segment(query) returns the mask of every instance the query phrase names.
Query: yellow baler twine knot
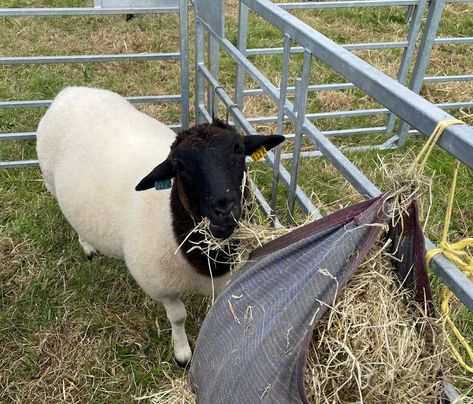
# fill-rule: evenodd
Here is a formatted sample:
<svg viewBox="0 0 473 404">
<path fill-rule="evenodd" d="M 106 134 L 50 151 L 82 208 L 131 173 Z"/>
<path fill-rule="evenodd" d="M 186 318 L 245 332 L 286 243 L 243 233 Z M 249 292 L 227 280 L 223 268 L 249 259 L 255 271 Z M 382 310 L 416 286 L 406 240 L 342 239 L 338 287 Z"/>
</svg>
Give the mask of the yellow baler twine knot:
<svg viewBox="0 0 473 404">
<path fill-rule="evenodd" d="M 439 247 L 428 251 L 426 255 L 426 263 L 429 264 L 433 257 L 441 253 L 461 270 L 466 275 L 469 280 L 473 282 L 473 257 L 467 248 L 473 248 L 473 238 L 467 238 L 451 244 L 448 241 L 448 235 L 452 213 L 457 178 L 460 162 L 457 161 L 454 172 L 451 188 L 449 194 L 446 214 L 442 237 Z M 448 344 L 454 356 L 460 365 L 468 371 L 473 373 L 473 365 L 468 365 L 454 345 L 446 329 L 447 323 L 458 341 L 466 351 L 473 364 L 473 349 L 469 344 L 467 340 L 458 329 L 450 317 L 449 301 L 453 294 L 445 285 L 442 289 L 442 295 L 441 310 L 444 315 L 442 323 L 442 329 Z M 455 124 L 463 124 L 461 120 L 452 119 L 439 122 L 434 131 L 408 170 L 408 174 L 412 174 L 413 170 L 418 170 L 423 171 L 427 160 L 437 141 L 447 126 Z"/>
</svg>

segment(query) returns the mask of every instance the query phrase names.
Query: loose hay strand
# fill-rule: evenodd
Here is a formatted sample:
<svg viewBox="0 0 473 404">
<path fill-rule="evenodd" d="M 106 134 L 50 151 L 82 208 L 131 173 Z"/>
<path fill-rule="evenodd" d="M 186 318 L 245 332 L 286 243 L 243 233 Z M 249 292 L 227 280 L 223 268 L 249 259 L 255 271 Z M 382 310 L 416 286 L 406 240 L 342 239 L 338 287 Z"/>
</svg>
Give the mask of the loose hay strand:
<svg viewBox="0 0 473 404">
<path fill-rule="evenodd" d="M 140 401 L 149 402 L 153 404 L 195 404 L 195 397 L 189 388 L 185 377 L 177 378 L 172 378 L 167 372 L 163 372 L 167 380 L 166 384 L 161 388 L 159 392 L 139 397 L 135 397 L 135 401 Z"/>
</svg>

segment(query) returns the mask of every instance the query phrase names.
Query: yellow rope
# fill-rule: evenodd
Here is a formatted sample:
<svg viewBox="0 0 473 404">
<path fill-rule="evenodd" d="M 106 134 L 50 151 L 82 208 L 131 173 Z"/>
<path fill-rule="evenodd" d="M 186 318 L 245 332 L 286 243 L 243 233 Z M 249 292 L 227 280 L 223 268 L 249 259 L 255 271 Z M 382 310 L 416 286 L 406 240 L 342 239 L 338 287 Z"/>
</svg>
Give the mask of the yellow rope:
<svg viewBox="0 0 473 404">
<path fill-rule="evenodd" d="M 419 153 L 414 161 L 409 168 L 407 172 L 408 175 L 411 175 L 414 170 L 418 170 L 423 171 L 427 160 L 431 153 L 435 145 L 446 127 L 451 125 L 458 124 L 465 124 L 461 121 L 456 119 L 448 119 L 439 122 Z M 422 159 L 422 162 L 418 162 Z"/>
<path fill-rule="evenodd" d="M 467 248 L 473 248 L 473 238 L 467 238 L 452 244 L 448 243 L 448 238 L 457 178 L 460 162 L 457 161 L 454 172 L 451 189 L 450 190 L 442 237 L 439 247 L 428 251 L 426 255 L 426 261 L 428 265 L 432 258 L 436 255 L 441 253 L 452 262 L 473 282 L 473 257 Z M 446 337 L 447 343 L 456 359 L 460 365 L 473 374 L 473 349 L 469 344 L 465 337 L 460 332 L 450 317 L 449 301 L 453 294 L 445 285 L 442 290 L 442 297 L 441 310 L 444 315 L 442 325 L 442 329 Z M 412 174 L 413 170 L 423 171 L 427 160 L 437 141 L 447 126 L 455 124 L 463 124 L 460 120 L 453 119 L 439 122 L 434 131 L 409 169 L 407 173 Z M 467 364 L 453 343 L 446 329 L 447 323 L 458 341 L 466 351 L 472 363 L 472 365 Z"/>
</svg>

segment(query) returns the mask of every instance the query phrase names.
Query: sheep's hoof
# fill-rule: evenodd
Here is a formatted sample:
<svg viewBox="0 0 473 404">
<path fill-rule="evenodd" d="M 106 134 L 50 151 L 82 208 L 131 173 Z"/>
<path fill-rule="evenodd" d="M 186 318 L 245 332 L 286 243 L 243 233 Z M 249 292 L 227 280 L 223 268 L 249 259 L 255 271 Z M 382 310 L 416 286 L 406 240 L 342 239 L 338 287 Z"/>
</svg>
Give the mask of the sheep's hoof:
<svg viewBox="0 0 473 404">
<path fill-rule="evenodd" d="M 180 367 L 184 368 L 188 367 L 191 361 L 192 357 L 192 352 L 189 346 L 187 346 L 187 349 L 185 349 L 178 351 L 174 350 L 174 358 L 176 362 Z"/>
<path fill-rule="evenodd" d="M 86 257 L 89 261 L 92 260 L 94 254 L 98 253 L 97 252 L 93 246 L 88 243 L 79 236 L 79 242 L 85 253 Z"/>
<path fill-rule="evenodd" d="M 178 366 L 184 369 L 189 367 L 191 361 L 190 359 L 186 361 L 182 361 L 178 360 L 175 356 L 174 358 Z"/>
</svg>

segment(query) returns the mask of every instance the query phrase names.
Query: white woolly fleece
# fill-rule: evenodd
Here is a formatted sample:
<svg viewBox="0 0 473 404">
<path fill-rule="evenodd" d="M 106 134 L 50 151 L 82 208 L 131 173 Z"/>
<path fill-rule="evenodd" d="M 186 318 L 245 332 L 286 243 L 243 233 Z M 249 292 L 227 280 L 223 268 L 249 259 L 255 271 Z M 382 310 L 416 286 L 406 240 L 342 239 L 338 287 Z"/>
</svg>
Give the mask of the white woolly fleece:
<svg viewBox="0 0 473 404">
<path fill-rule="evenodd" d="M 178 246 L 173 234 L 171 223 L 170 190 L 136 192 L 134 188 L 154 167 L 166 159 L 176 135 L 167 126 L 137 110 L 121 96 L 110 91 L 79 87 L 71 87 L 63 90 L 56 98 L 39 124 L 37 135 L 37 150 L 41 169 L 48 189 L 56 197 L 63 213 L 83 241 L 107 256 L 124 259 L 131 273 L 141 287 L 153 298 L 159 300 L 163 297 L 176 295 L 184 291 L 193 291 L 205 294 L 211 294 L 211 279 L 193 270 L 180 252 L 174 254 Z M 216 290 L 220 289 L 229 277 L 222 276 L 216 280 Z"/>
</svg>

